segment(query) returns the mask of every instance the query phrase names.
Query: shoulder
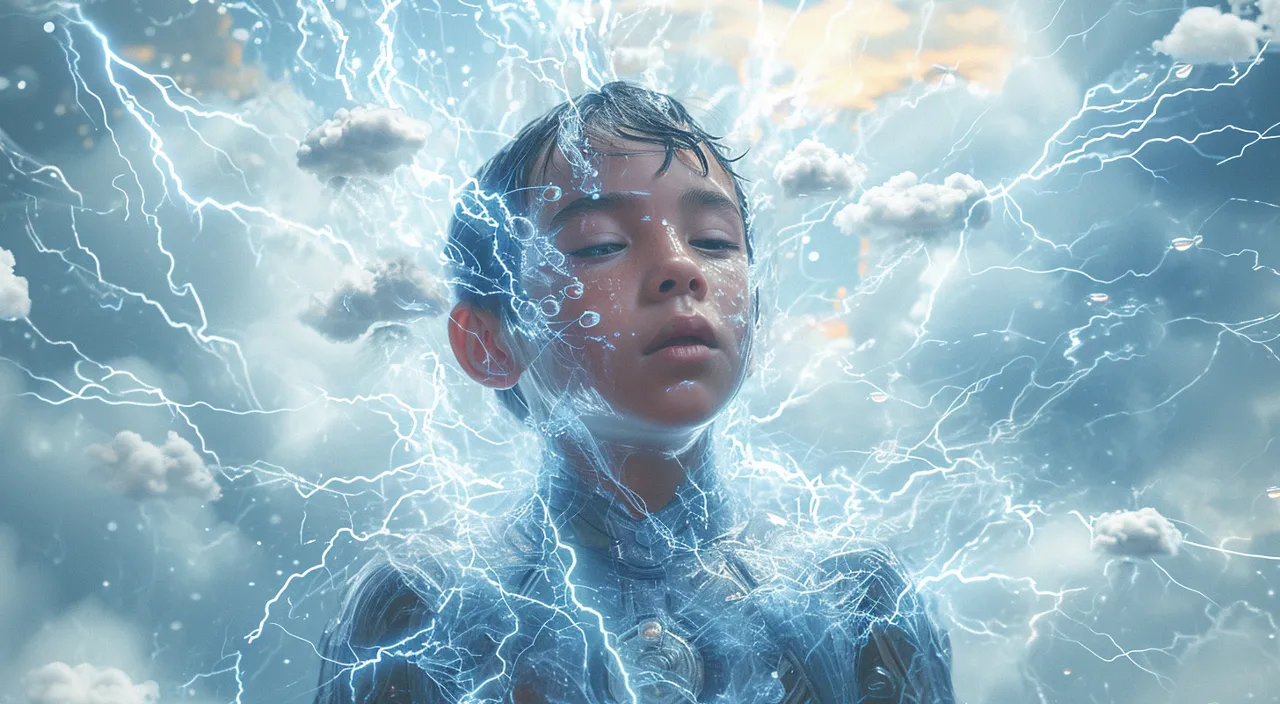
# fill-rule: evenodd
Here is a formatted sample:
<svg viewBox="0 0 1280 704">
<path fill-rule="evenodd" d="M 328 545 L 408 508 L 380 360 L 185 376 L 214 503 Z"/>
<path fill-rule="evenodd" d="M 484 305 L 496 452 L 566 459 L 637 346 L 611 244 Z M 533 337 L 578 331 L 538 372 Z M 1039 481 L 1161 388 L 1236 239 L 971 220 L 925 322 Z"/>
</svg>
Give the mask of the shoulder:
<svg viewBox="0 0 1280 704">
<path fill-rule="evenodd" d="M 428 620 L 440 608 L 440 601 L 456 580 L 454 573 L 445 568 L 438 555 L 427 556 L 419 561 L 404 555 L 395 557 L 386 555 L 372 558 L 355 574 L 348 588 L 335 627 L 348 634 L 348 643 L 355 647 L 377 647 L 401 640 L 410 635 L 415 627 Z"/>
<path fill-rule="evenodd" d="M 823 559 L 819 565 L 819 579 L 826 580 L 837 620 L 845 626 L 844 633 L 851 648 L 858 691 L 866 693 L 868 702 L 891 701 L 921 701 L 949 703 L 954 701 L 950 672 L 951 648 L 948 634 L 938 626 L 933 601 L 918 591 L 916 584 L 894 551 L 882 543 L 862 542 L 846 546 Z"/>
<path fill-rule="evenodd" d="M 900 613 L 905 602 L 912 605 L 916 600 L 915 587 L 906 569 L 894 551 L 883 543 L 872 541 L 857 541 L 830 552 L 818 562 L 815 577 L 818 581 L 826 584 L 839 604 L 854 608 L 860 615 L 892 615 Z"/>
<path fill-rule="evenodd" d="M 448 653 L 437 663 L 438 640 L 453 646 L 455 639 L 444 634 L 454 631 L 462 616 L 456 595 L 463 590 L 460 571 L 451 568 L 451 550 L 447 542 L 434 536 L 416 536 L 389 550 L 385 549 L 359 567 L 346 584 L 339 612 L 328 624 L 322 641 L 322 666 L 316 704 L 348 704 L 354 702 L 387 704 L 420 701 L 451 701 L 457 653 Z"/>
</svg>

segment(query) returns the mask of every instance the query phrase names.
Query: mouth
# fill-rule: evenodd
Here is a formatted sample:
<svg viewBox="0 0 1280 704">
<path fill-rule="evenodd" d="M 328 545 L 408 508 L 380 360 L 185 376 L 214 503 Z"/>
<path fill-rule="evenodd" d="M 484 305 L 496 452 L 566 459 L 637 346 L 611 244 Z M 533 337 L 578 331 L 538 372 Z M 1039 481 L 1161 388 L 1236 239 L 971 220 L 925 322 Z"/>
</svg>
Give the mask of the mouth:
<svg viewBox="0 0 1280 704">
<path fill-rule="evenodd" d="M 666 349 L 701 348 L 716 349 L 718 345 L 715 334 L 710 325 L 704 318 L 693 316 L 687 317 L 675 318 L 664 327 L 645 350 L 644 355 L 652 355 Z"/>
</svg>

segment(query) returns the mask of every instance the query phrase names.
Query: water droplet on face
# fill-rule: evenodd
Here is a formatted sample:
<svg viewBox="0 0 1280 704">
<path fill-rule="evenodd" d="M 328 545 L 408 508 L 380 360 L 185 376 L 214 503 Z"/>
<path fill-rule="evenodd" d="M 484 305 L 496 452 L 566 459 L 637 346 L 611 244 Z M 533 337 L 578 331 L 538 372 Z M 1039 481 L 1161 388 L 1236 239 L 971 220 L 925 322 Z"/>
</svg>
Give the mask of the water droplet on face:
<svg viewBox="0 0 1280 704">
<path fill-rule="evenodd" d="M 542 312 L 545 316 L 552 317 L 558 315 L 561 309 L 560 302 L 549 296 L 542 300 L 540 304 Z"/>
<path fill-rule="evenodd" d="M 584 292 L 584 285 L 580 282 L 574 282 L 568 286 L 562 291 L 567 298 L 574 300 L 580 299 Z"/>
<path fill-rule="evenodd" d="M 557 186 L 547 186 L 542 193 L 542 198 L 544 201 L 553 202 L 560 200 L 562 196 L 562 189 Z"/>
<path fill-rule="evenodd" d="M 578 320 L 578 323 L 584 328 L 591 328 L 599 324 L 601 318 L 599 314 L 593 311 L 585 311 Z"/>
<path fill-rule="evenodd" d="M 522 217 L 514 217 L 511 222 L 512 235 L 518 240 L 525 242 L 531 241 L 536 233 L 536 228 L 530 219 Z"/>
<path fill-rule="evenodd" d="M 539 315 L 539 309 L 533 302 L 525 300 L 516 304 L 516 311 L 517 317 L 520 322 L 524 324 L 532 324 L 538 321 Z"/>
</svg>

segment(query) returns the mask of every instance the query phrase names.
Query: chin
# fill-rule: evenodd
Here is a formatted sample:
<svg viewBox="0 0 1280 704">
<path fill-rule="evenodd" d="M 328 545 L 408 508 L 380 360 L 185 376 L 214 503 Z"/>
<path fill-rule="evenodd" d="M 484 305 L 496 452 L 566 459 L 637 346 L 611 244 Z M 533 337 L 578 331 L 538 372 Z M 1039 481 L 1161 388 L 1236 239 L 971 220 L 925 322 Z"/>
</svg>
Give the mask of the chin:
<svg viewBox="0 0 1280 704">
<path fill-rule="evenodd" d="M 660 397 L 653 399 L 642 408 L 635 410 L 634 415 L 655 426 L 676 430 L 698 430 L 713 421 L 725 405 L 720 398 L 714 398 L 708 389 L 691 384 L 687 386 L 679 385 L 666 390 Z"/>
<path fill-rule="evenodd" d="M 655 447 L 675 448 L 686 446 L 702 434 L 715 419 L 724 406 L 704 388 L 679 390 L 656 397 L 649 395 L 626 404 L 617 404 L 613 413 L 585 415 L 581 416 L 592 434 L 598 438 L 622 443 Z"/>
</svg>

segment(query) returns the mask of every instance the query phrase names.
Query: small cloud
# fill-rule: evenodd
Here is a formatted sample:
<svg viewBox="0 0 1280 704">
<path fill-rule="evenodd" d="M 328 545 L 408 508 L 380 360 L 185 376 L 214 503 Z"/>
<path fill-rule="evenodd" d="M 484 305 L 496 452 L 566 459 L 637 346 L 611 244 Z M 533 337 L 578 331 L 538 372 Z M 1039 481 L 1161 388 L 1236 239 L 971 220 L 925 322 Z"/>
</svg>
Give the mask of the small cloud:
<svg viewBox="0 0 1280 704">
<path fill-rule="evenodd" d="M 1225 14 L 1213 7 L 1202 6 L 1190 8 L 1183 13 L 1169 34 L 1152 45 L 1156 52 L 1167 54 L 1175 60 L 1192 64 L 1222 64 L 1249 61 L 1258 53 L 1258 41 L 1265 33 L 1260 25 L 1232 14 Z"/>
<path fill-rule="evenodd" d="M 856 203 L 847 206 L 835 215 L 834 223 L 843 233 L 850 235 L 880 232 L 897 235 L 927 235 L 959 230 L 968 222 L 971 227 L 982 227 L 990 217 L 990 208 L 983 200 L 987 192 L 982 182 L 966 174 L 953 173 L 940 184 L 920 183 L 915 173 L 907 171 L 893 177 L 883 184 L 867 190 Z"/>
<path fill-rule="evenodd" d="M 1161 555 L 1176 555 L 1183 538 L 1181 532 L 1166 518 L 1153 508 L 1148 507 L 1135 511 L 1117 511 L 1103 514 L 1094 520 L 1092 548 L 1123 557 L 1153 557 Z"/>
<path fill-rule="evenodd" d="M 309 310 L 301 316 L 303 321 L 331 340 L 341 342 L 355 341 L 376 323 L 406 322 L 443 313 L 449 301 L 439 284 L 407 258 L 400 258 L 362 269 L 354 270 L 325 299 L 315 298 Z"/>
<path fill-rule="evenodd" d="M 28 283 L 24 277 L 18 276 L 14 273 L 16 261 L 12 253 L 0 247 L 0 320 L 15 320 L 27 317 L 30 312 L 30 302 Z"/>
<path fill-rule="evenodd" d="M 805 139 L 791 151 L 774 167 L 774 177 L 783 188 L 784 195 L 793 198 L 823 192 L 831 192 L 842 195 L 847 194 L 862 182 L 866 174 L 865 168 L 854 160 L 854 156 L 847 154 L 838 154 L 831 148 L 814 139 Z"/>
<path fill-rule="evenodd" d="M 123 671 L 112 668 L 101 668 L 85 663 L 72 667 L 64 662 L 53 662 L 31 671 L 25 677 L 26 694 L 29 704 L 151 704 L 159 701 L 159 689 L 156 682 L 148 681 L 137 684 Z"/>
<path fill-rule="evenodd" d="M 361 176 L 388 176 L 398 167 L 411 163 L 415 155 L 425 144 L 430 131 L 430 126 L 398 110 L 373 106 L 362 106 L 348 110 L 344 108 L 337 110 L 332 119 L 326 121 L 306 135 L 296 154 L 299 168 L 312 172 L 324 181 Z"/>
<path fill-rule="evenodd" d="M 127 496 L 140 499 L 163 496 L 190 496 L 209 501 L 215 500 L 221 496 L 221 491 L 214 477 L 192 445 L 173 431 L 169 432 L 165 445 L 159 446 L 147 442 L 137 433 L 123 430 L 108 444 L 89 446 L 86 451 L 91 457 L 103 464 L 102 473 L 106 476 L 108 485 Z"/>
</svg>

